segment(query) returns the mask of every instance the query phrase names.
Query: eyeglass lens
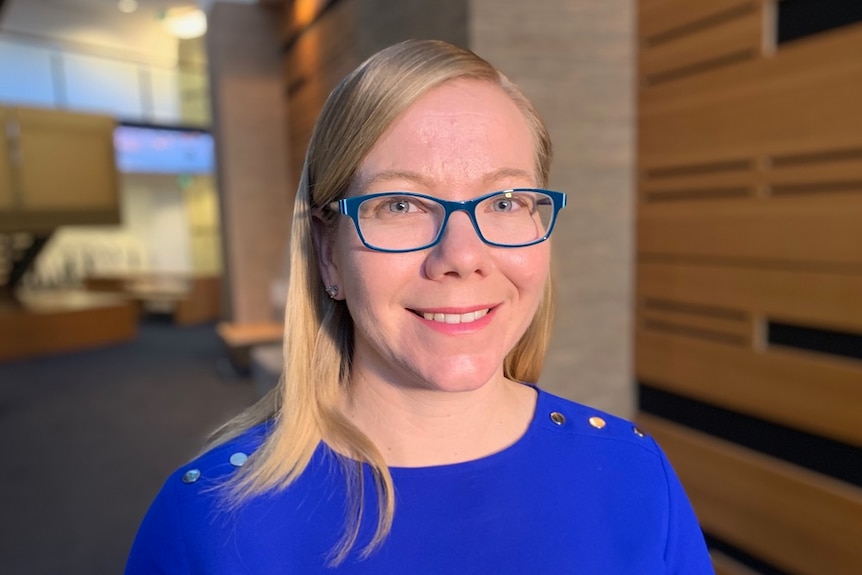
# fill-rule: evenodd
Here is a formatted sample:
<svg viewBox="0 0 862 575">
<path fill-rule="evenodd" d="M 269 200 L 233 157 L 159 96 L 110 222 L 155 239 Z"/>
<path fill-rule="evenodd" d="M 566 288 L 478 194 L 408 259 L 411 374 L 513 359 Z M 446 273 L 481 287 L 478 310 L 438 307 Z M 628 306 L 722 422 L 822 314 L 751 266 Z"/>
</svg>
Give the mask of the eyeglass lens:
<svg viewBox="0 0 862 575">
<path fill-rule="evenodd" d="M 432 199 L 394 193 L 367 199 L 360 204 L 358 212 L 359 227 L 366 242 L 371 246 L 382 249 L 401 250 L 417 248 L 434 243 L 441 230 L 445 217 L 446 210 L 443 205 Z M 554 215 L 554 203 L 551 197 L 539 191 L 530 190 L 526 191 L 505 191 L 486 198 L 475 207 L 475 221 L 485 241 L 508 246 L 518 246 L 528 244 L 546 235 Z"/>
</svg>

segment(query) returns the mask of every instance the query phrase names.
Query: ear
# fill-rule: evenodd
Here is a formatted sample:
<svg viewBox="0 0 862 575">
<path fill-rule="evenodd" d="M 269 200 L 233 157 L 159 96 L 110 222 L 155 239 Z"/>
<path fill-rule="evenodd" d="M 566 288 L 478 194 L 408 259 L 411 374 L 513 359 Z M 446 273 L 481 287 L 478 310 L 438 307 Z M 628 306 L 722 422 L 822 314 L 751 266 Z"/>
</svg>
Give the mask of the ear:
<svg viewBox="0 0 862 575">
<path fill-rule="evenodd" d="M 334 259 L 334 244 L 335 240 L 331 229 L 318 214 L 312 215 L 312 235 L 318 259 L 318 269 L 325 288 L 332 285 L 341 287 L 340 277 L 337 265 Z M 339 292 L 333 299 L 343 299 L 343 295 Z"/>
</svg>

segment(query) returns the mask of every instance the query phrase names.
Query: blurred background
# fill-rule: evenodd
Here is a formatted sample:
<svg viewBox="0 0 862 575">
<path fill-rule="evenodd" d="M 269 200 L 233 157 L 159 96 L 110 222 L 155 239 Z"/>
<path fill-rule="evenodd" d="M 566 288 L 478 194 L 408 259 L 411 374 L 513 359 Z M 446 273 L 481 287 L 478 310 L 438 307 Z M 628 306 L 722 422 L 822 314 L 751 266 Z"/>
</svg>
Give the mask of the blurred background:
<svg viewBox="0 0 862 575">
<path fill-rule="evenodd" d="M 198 452 L 208 433 L 275 385 L 281 370 L 281 338 L 292 201 L 309 134 L 325 97 L 339 79 L 374 51 L 406 38 L 439 38 L 470 48 L 506 72 L 532 99 L 548 124 L 556 147 L 551 186 L 571 195 L 554 237 L 558 309 L 553 340 L 540 384 L 553 392 L 633 419 L 663 444 L 698 512 L 719 575 L 859 574 L 862 568 L 862 22 L 859 0 L 473 0 L 0 0 L 0 463 L 0 574 L 120 573 L 137 526 L 168 473 Z"/>
</svg>

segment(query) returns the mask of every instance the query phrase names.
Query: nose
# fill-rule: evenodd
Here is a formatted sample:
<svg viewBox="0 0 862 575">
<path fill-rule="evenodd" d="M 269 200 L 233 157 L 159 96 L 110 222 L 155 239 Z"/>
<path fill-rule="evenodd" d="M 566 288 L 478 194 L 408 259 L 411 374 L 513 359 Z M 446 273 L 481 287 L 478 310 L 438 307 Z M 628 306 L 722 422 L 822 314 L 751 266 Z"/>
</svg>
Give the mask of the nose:
<svg viewBox="0 0 862 575">
<path fill-rule="evenodd" d="M 466 277 L 474 273 L 483 276 L 488 274 L 493 267 L 490 246 L 486 245 L 479 236 L 469 215 L 463 211 L 458 211 L 451 214 L 444 230 L 440 242 L 432 248 L 425 262 L 426 273 L 430 279 L 439 279 L 447 276 L 456 277 Z"/>
</svg>

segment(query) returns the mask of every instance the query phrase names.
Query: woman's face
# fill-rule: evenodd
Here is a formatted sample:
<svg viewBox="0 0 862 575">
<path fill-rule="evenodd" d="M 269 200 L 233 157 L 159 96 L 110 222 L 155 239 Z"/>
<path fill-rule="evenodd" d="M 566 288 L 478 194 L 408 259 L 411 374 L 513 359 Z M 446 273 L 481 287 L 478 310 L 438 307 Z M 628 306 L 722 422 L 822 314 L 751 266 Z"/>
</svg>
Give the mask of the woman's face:
<svg viewBox="0 0 862 575">
<path fill-rule="evenodd" d="M 549 274 L 550 242 L 519 248 L 490 247 L 482 242 L 465 212 L 453 212 L 439 244 L 426 250 L 404 253 L 373 252 L 362 244 L 349 217 L 340 217 L 333 237 L 323 243 L 321 267 L 325 284 L 339 286 L 338 299 L 345 299 L 356 327 L 352 377 L 399 386 L 454 391 L 473 390 L 496 378 L 503 379 L 503 359 L 519 340 L 534 316 Z M 517 187 L 537 187 L 534 143 L 525 117 L 507 95 L 496 85 L 474 80 L 456 80 L 426 93 L 390 126 L 360 165 L 351 187 L 350 196 L 389 191 L 411 191 L 449 200 L 467 200 L 494 191 Z"/>
</svg>

